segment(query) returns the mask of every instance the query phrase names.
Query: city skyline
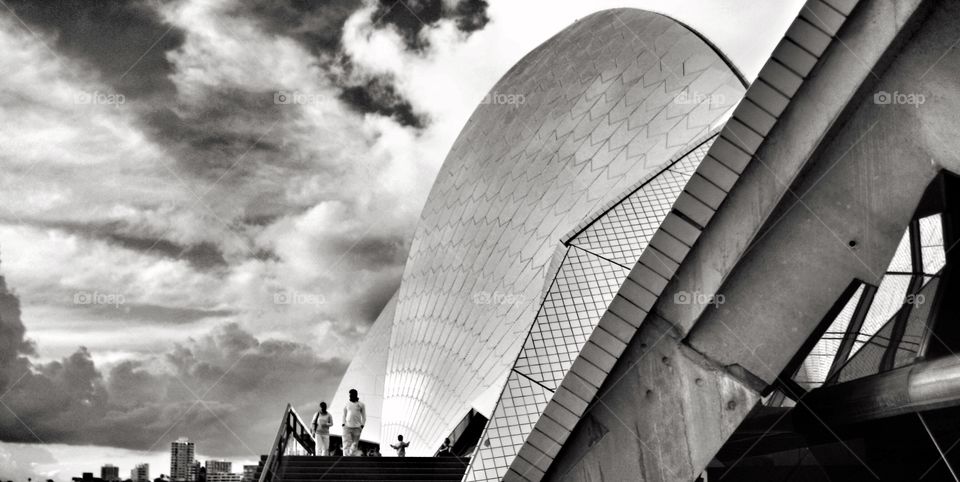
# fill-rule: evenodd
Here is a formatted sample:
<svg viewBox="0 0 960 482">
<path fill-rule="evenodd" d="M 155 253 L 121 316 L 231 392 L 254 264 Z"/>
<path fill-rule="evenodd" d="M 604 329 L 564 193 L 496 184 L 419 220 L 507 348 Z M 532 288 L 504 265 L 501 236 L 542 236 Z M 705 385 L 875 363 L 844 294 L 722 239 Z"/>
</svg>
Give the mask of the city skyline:
<svg viewBox="0 0 960 482">
<path fill-rule="evenodd" d="M 124 468 L 111 462 L 90 462 L 94 464 L 100 463 L 99 478 L 104 482 L 116 481 L 125 482 L 152 482 L 157 479 L 173 482 L 198 482 L 199 471 L 189 472 L 190 468 L 202 468 L 207 476 L 214 474 L 224 474 L 229 476 L 222 477 L 206 478 L 212 482 L 241 482 L 245 476 L 252 475 L 251 468 L 255 470 L 256 464 L 240 464 L 242 471 L 234 471 L 234 461 L 215 458 L 202 459 L 196 456 L 196 449 L 195 444 L 184 437 L 178 437 L 170 442 L 171 447 L 167 466 L 170 470 L 151 475 L 149 463 L 136 463 L 129 470 L 129 477 L 121 476 L 124 472 Z M 189 477 L 173 477 L 174 472 L 179 474 L 173 467 L 183 465 Z M 70 478 L 72 479 L 83 478 L 84 474 L 89 474 L 96 478 L 97 473 L 92 471 L 85 471 Z"/>
</svg>

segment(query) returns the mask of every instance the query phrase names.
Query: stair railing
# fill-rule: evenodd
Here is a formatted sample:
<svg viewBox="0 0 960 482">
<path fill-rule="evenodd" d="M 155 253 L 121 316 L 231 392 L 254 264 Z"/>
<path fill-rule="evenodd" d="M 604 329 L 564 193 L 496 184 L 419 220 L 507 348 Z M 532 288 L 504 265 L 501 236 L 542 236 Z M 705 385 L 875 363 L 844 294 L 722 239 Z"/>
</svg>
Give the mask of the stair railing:
<svg viewBox="0 0 960 482">
<path fill-rule="evenodd" d="M 308 428 L 292 406 L 288 403 L 274 442 L 263 464 L 263 469 L 258 482 L 273 482 L 281 469 L 282 460 L 288 448 L 297 448 L 289 446 L 292 440 L 309 455 L 315 455 L 316 441 Z"/>
</svg>

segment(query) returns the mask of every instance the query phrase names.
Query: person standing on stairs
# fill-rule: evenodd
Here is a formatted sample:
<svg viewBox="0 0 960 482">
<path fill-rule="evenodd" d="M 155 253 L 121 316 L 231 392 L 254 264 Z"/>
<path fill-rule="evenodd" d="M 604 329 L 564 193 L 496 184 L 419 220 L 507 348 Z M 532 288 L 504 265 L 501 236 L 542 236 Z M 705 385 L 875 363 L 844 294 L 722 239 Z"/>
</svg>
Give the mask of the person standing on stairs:
<svg viewBox="0 0 960 482">
<path fill-rule="evenodd" d="M 358 449 L 362 430 L 366 420 L 365 405 L 359 399 L 357 389 L 351 389 L 349 392 L 349 400 L 346 404 L 343 410 L 343 451 L 345 456 L 352 456 L 362 454 Z"/>
<path fill-rule="evenodd" d="M 436 456 L 439 457 L 449 456 L 453 456 L 453 448 L 451 443 L 450 438 L 445 438 L 443 443 L 438 451 L 437 450 Z"/>
<path fill-rule="evenodd" d="M 327 410 L 327 405 L 322 400 L 319 404 L 319 409 L 315 414 L 312 420 L 312 424 L 313 434 L 317 444 L 316 451 L 316 456 L 325 456 L 329 455 L 329 443 L 330 439 L 329 430 L 333 423 L 332 415 Z"/>
</svg>

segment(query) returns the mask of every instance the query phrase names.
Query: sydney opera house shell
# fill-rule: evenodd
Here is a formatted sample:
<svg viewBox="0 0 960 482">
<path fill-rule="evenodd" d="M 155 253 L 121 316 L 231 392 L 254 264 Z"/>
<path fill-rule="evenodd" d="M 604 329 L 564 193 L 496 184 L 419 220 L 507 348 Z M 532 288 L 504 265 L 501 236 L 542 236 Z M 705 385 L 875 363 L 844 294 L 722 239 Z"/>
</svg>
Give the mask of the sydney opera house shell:
<svg viewBox="0 0 960 482">
<path fill-rule="evenodd" d="M 691 28 L 663 15 L 630 9 L 605 10 L 581 19 L 529 53 L 503 76 L 468 121 L 441 168 L 418 223 L 399 289 L 379 316 L 345 375 L 337 396 L 357 387 L 371 412 L 364 439 L 387 445 L 401 434 L 412 442 L 407 455 L 432 456 L 447 436 L 464 448 L 463 480 L 696 480 L 704 474 L 738 480 L 957 480 L 952 444 L 960 435 L 960 324 L 960 250 L 950 251 L 960 240 L 960 140 L 960 55 L 953 55 L 960 16 L 959 3 L 943 0 L 807 0 L 755 80 L 748 82 L 716 47 Z"/>
<path fill-rule="evenodd" d="M 583 18 L 527 55 L 504 76 L 470 118 L 445 161 L 423 211 L 396 298 L 383 310 L 337 394 L 356 386 L 374 408 L 380 408 L 380 424 L 364 438 L 392 442 L 399 433 L 417 442 L 407 450 L 410 455 L 430 455 L 472 408 L 491 419 L 468 480 L 500 480 L 607 307 L 715 139 L 718 127 L 745 93 L 745 83 L 721 54 L 687 27 L 665 16 L 636 10 L 608 10 Z M 522 96 L 522 104 L 497 103 L 508 96 Z"/>
</svg>

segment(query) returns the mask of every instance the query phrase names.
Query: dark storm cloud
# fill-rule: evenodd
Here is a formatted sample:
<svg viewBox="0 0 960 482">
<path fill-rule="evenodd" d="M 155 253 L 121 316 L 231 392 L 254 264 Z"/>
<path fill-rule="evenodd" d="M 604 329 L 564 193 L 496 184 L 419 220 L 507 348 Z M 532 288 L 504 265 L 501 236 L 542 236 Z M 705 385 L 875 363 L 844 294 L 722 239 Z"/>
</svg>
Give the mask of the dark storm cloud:
<svg viewBox="0 0 960 482">
<path fill-rule="evenodd" d="M 7 288 L 5 279 L 0 275 L 0 388 L 5 387 L 14 382 L 20 375 L 24 373 L 28 365 L 24 356 L 36 354 L 34 346 L 25 336 L 26 330 L 21 320 L 20 300 Z"/>
<path fill-rule="evenodd" d="M 398 265 L 404 263 L 409 249 L 409 243 L 405 237 L 397 236 L 375 236 L 365 235 L 359 239 L 351 239 L 347 238 L 332 240 L 329 245 L 330 249 L 344 253 L 351 266 L 358 269 L 375 269 L 387 265 Z"/>
<path fill-rule="evenodd" d="M 53 48 L 67 57 L 81 61 L 99 73 L 102 81 L 127 97 L 127 102 L 139 117 L 141 126 L 151 139 L 174 155 L 185 178 L 193 176 L 231 186 L 233 182 L 244 177 L 257 163 L 237 164 L 238 157 L 250 157 L 258 161 L 293 158 L 283 147 L 282 128 L 269 130 L 288 116 L 296 116 L 295 110 L 275 105 L 273 91 L 252 91 L 239 88 L 222 89 L 209 92 L 194 104 L 181 105 L 171 78 L 175 67 L 168 59 L 168 54 L 180 48 L 185 42 L 184 32 L 163 21 L 157 10 L 158 3 L 141 0 L 71 0 L 63 2 L 37 2 L 19 0 L 8 3 L 18 17 L 33 28 L 53 36 Z M 263 1 L 254 3 L 239 2 L 237 15 L 260 15 L 279 34 L 290 34 L 276 30 L 296 17 L 303 24 L 291 34 L 305 43 L 310 42 L 309 36 L 339 36 L 349 7 L 356 8 L 356 2 L 345 2 L 321 8 L 321 2 L 291 2 L 274 4 Z"/>
<path fill-rule="evenodd" d="M 483 28 L 489 21 L 486 11 L 488 5 L 485 0 L 462 0 L 452 7 L 442 0 L 378 0 L 370 19 L 376 28 L 392 28 L 400 34 L 408 50 L 423 53 L 429 48 L 429 44 L 421 34 L 424 29 L 434 27 L 440 20 L 453 20 L 461 32 L 468 34 Z M 341 88 L 340 99 L 360 113 L 374 113 L 390 117 L 402 125 L 417 128 L 424 128 L 429 119 L 417 112 L 409 102 L 398 94 L 392 80 L 386 76 L 360 77 L 352 76 L 353 64 L 348 54 L 338 57 L 339 71 L 346 72 L 337 79 Z"/>
<path fill-rule="evenodd" d="M 402 125 L 419 128 L 425 127 L 426 119 L 423 115 L 415 113 L 412 105 L 398 94 L 390 81 L 382 77 L 374 77 L 359 84 L 343 86 L 339 98 L 354 109 L 362 113 L 374 113 L 390 117 Z"/>
<path fill-rule="evenodd" d="M 452 8 L 444 0 L 378 0 L 376 9 L 371 16 L 374 22 L 390 25 L 400 33 L 409 49 L 417 51 L 424 51 L 429 45 L 420 34 L 423 29 L 434 26 L 441 20 L 452 20 L 462 32 L 469 33 L 482 29 L 489 21 L 486 11 L 488 6 L 487 0 L 461 0 Z"/>
<path fill-rule="evenodd" d="M 137 110 L 146 130 L 157 143 L 175 150 L 188 173 L 216 177 L 231 165 L 231 161 L 251 148 L 260 151 L 278 151 L 280 139 L 261 138 L 257 132 L 239 128 L 252 124 L 267 126 L 279 120 L 280 110 L 272 107 L 272 93 L 248 92 L 237 89 L 208 96 L 201 105 L 175 107 L 176 91 L 170 77 L 174 69 L 167 54 L 180 48 L 185 40 L 184 32 L 165 22 L 157 11 L 157 5 L 143 0 L 70 0 L 63 2 L 34 2 L 27 0 L 14 0 L 7 3 L 26 23 L 54 36 L 56 50 L 93 66 L 106 82 L 133 102 L 142 101 Z M 311 1 L 307 0 L 255 0 L 237 3 L 231 14 L 256 21 L 266 32 L 292 38 L 317 56 L 327 75 L 339 89 L 339 99 L 356 112 L 377 114 L 391 117 L 403 126 L 423 128 L 428 120 L 400 95 L 389 76 L 353 76 L 351 59 L 342 50 L 341 40 L 344 22 L 363 5 L 362 0 Z M 462 0 L 453 6 L 442 0 L 378 0 L 371 19 L 376 28 L 392 28 L 399 32 L 410 50 L 423 53 L 429 46 L 419 33 L 443 20 L 451 20 L 466 34 L 482 29 L 488 22 L 486 0 Z"/>
<path fill-rule="evenodd" d="M 235 206 L 222 233 L 220 220 L 212 223 L 203 240 L 225 235 L 229 240 L 191 243 L 163 237 L 163 229 L 170 224 L 159 205 L 134 205 L 136 222 L 104 221 L 44 222 L 37 224 L 132 250 L 188 260 L 194 267 L 207 271 L 228 268 L 233 258 L 224 254 L 236 233 L 246 237 L 321 202 L 316 197 L 354 196 L 339 185 L 292 202 L 283 192 L 292 175 L 328 176 L 332 185 L 346 175 L 333 157 L 299 155 L 296 143 L 315 135 L 311 122 L 300 122 L 303 108 L 275 104 L 272 92 L 241 86 L 218 88 L 216 78 L 188 105 L 170 78 L 178 73 L 169 59 L 182 58 L 185 33 L 165 22 L 152 1 L 69 0 L 62 2 L 15 0 L 6 3 L 62 57 L 97 72 L 101 81 L 128 97 L 127 108 L 148 139 L 173 160 L 167 168 L 188 186 L 217 186 L 204 201 Z M 342 348 L 258 338 L 235 324 L 224 324 L 206 335 L 168 349 L 168 340 L 156 339 L 157 355 L 105 367 L 94 362 L 95 355 L 83 348 L 52 363 L 31 362 L 35 350 L 20 319 L 19 302 L 0 279 L 0 394 L 15 414 L 0 409 L 0 441 L 37 442 L 105 445 L 142 450 L 162 448 L 164 433 L 189 436 L 211 455 L 248 454 L 246 446 L 262 451 L 264 440 L 270 440 L 287 401 L 302 407 L 332 393 L 347 364 L 326 354 Z M 327 1 L 255 0 L 236 3 L 234 15 L 254 20 L 269 33 L 292 38 L 319 58 L 319 85 L 332 80 L 340 100 L 357 112 L 389 116 L 402 125 L 423 128 L 428 122 L 402 95 L 392 78 L 371 76 L 354 67 L 340 44 L 344 21 L 360 7 L 360 0 Z M 396 289 L 408 246 L 406 239 L 385 237 L 357 240 L 356 231 L 324 235 L 323 252 L 349 252 L 342 266 L 353 269 L 332 292 L 330 304 L 345 307 L 323 314 L 340 333 L 358 335 L 366 321 L 373 320 Z M 407 7 L 397 4 L 388 13 L 383 2 L 375 10 L 386 13 L 372 28 L 397 28 L 413 52 L 424 53 L 429 46 L 420 39 L 420 32 L 446 18 L 467 34 L 486 25 L 486 2 L 465 0 L 451 8 L 438 1 L 409 3 L 412 9 L 427 20 L 428 27 L 402 16 Z M 229 311 L 192 310 L 131 303 L 120 310 L 105 306 L 90 307 L 107 320 L 141 319 L 167 325 L 233 315 Z M 277 254 L 254 247 L 254 257 L 279 261 Z"/>
<path fill-rule="evenodd" d="M 270 129 L 288 117 L 290 110 L 274 102 L 274 92 L 252 92 L 233 88 L 209 92 L 200 104 L 175 106 L 162 105 L 143 114 L 146 131 L 156 140 L 176 153 L 179 167 L 191 175 L 229 185 L 236 179 L 242 179 L 249 169 L 256 167 L 256 163 L 237 163 L 238 159 L 250 156 L 256 159 L 261 153 L 267 158 L 286 159 L 289 153 L 284 151 L 283 129 Z"/>
<path fill-rule="evenodd" d="M 223 253 L 218 246 L 210 242 L 200 242 L 192 244 L 180 244 L 169 240 L 136 233 L 137 229 L 122 222 L 82 222 L 62 220 L 56 221 L 44 220 L 0 219 L 10 225 L 22 224 L 40 228 L 51 229 L 93 240 L 105 241 L 113 245 L 142 253 L 174 259 L 183 259 L 199 270 L 208 270 L 225 267 L 227 263 Z"/>
<path fill-rule="evenodd" d="M 184 40 L 183 32 L 164 22 L 152 4 L 144 0 L 70 0 L 56 1 L 6 0 L 5 5 L 12 9 L 19 18 L 55 38 L 54 48 L 70 57 L 92 65 L 102 74 L 104 80 L 119 92 L 132 99 L 157 94 L 170 94 L 175 88 L 167 77 L 172 71 L 172 64 L 167 60 L 166 53 L 181 46 Z"/>
<path fill-rule="evenodd" d="M 24 338 L 24 328 L 19 316 L 19 300 L 6 287 L 0 276 L 0 344 L 0 393 L 4 393 L 4 404 L 11 409 L 0 413 L 0 440 L 7 442 L 35 442 L 102 445 L 141 450 L 156 449 L 170 442 L 165 437 L 170 433 L 191 437 L 207 453 L 215 455 L 254 455 L 249 447 L 262 450 L 264 440 L 269 440 L 286 403 L 291 402 L 305 409 L 319 398 L 329 398 L 347 365 L 340 359 L 321 359 L 317 348 L 303 343 L 258 339 L 235 324 L 223 324 L 204 337 L 177 345 L 159 359 L 121 362 L 105 372 L 96 366 L 85 347 L 60 360 L 43 364 L 33 364 L 27 358 L 34 350 Z"/>
<path fill-rule="evenodd" d="M 384 307 L 390 299 L 399 288 L 400 284 L 399 280 L 393 283 L 384 283 L 371 286 L 363 298 L 363 302 L 359 304 L 356 314 L 357 319 L 364 320 L 369 320 L 367 327 L 359 324 L 354 326 L 355 330 L 352 334 L 362 338 L 365 329 L 369 328 L 380 314 Z"/>
<path fill-rule="evenodd" d="M 483 29 L 490 20 L 486 13 L 489 3 L 485 0 L 463 0 L 457 4 L 454 13 L 454 17 L 459 29 L 464 32 L 469 33 Z"/>
<path fill-rule="evenodd" d="M 344 22 L 363 4 L 363 0 L 248 0 L 237 4 L 237 14 L 257 19 L 264 30 L 273 34 L 292 37 L 308 48 L 314 54 L 322 57 L 335 55 L 340 49 Z"/>
<path fill-rule="evenodd" d="M 341 40 L 344 22 L 364 3 L 360 0 L 341 0 L 324 2 L 301 0 L 285 0 L 277 2 L 258 0 L 237 5 L 238 14 L 254 18 L 269 32 L 294 38 L 325 64 L 330 78 L 340 90 L 339 99 L 359 113 L 371 113 L 391 117 L 403 126 L 424 128 L 428 120 L 398 93 L 391 78 L 384 76 L 354 76 L 351 57 L 342 51 Z M 489 21 L 486 11 L 488 5 L 485 0 L 462 0 L 451 8 L 442 0 L 417 1 L 378 0 L 371 18 L 375 28 L 391 28 L 400 33 L 408 49 L 423 53 L 429 46 L 420 34 L 423 29 L 435 26 L 440 20 L 453 20 L 461 32 L 468 34 L 483 28 Z"/>
<path fill-rule="evenodd" d="M 91 311 L 98 321 L 128 323 L 133 319 L 140 323 L 148 323 L 154 326 L 173 325 L 181 325 L 193 323 L 202 320 L 228 317 L 237 314 L 231 310 L 211 310 L 164 306 L 151 304 L 131 303 L 125 301 L 114 305 L 108 304 L 92 304 L 84 306 L 85 310 Z M 64 300 L 65 304 L 72 302 L 73 298 Z M 89 294 L 95 291 L 90 289 Z"/>
<path fill-rule="evenodd" d="M 188 261 L 191 265 L 200 270 L 205 270 L 223 267 L 227 265 L 224 255 L 214 243 L 202 242 L 191 245 L 182 245 L 163 239 L 138 237 L 116 233 L 108 233 L 106 239 L 122 247 L 148 254 L 153 253 L 161 254 L 166 257 L 176 259 L 182 259 Z"/>
<path fill-rule="evenodd" d="M 212 90 L 190 103 L 184 104 L 170 78 L 176 69 L 167 56 L 184 45 L 185 33 L 162 20 L 157 10 L 159 3 L 143 0 L 72 0 L 64 2 L 35 2 L 20 0 L 8 3 L 19 18 L 34 30 L 48 34 L 54 39 L 51 47 L 66 57 L 80 61 L 97 72 L 102 81 L 126 96 L 129 110 L 136 116 L 138 125 L 147 136 L 176 160 L 171 169 L 183 180 L 199 179 L 249 196 L 238 207 L 254 206 L 253 215 L 282 215 L 287 207 L 279 204 L 281 185 L 269 192 L 238 189 L 248 183 L 256 171 L 273 163 L 296 169 L 297 156 L 283 138 L 292 128 L 284 122 L 299 115 L 298 110 L 274 103 L 274 92 L 231 87 Z M 180 255 L 202 268 L 222 265 L 222 256 L 210 246 L 180 247 L 162 240 L 152 248 L 165 254 Z M 268 1 L 248 6 L 276 16 L 277 26 L 291 14 L 281 4 L 268 8 Z M 133 238 L 115 240 L 136 247 L 140 240 Z M 348 3 L 335 10 L 341 15 Z"/>
</svg>

